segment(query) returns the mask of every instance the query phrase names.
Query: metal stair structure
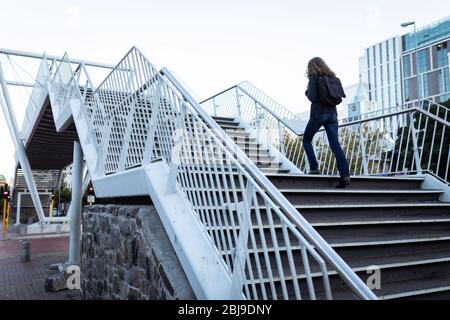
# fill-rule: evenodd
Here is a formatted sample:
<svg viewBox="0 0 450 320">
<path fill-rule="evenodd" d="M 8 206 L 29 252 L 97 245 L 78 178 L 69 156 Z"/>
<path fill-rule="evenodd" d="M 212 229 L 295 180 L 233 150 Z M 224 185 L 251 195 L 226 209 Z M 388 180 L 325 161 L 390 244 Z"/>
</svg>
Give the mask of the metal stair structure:
<svg viewBox="0 0 450 320">
<path fill-rule="evenodd" d="M 345 189 L 335 189 L 339 177 L 326 175 L 322 176 L 313 176 L 293 174 L 268 174 L 267 177 L 352 268 L 365 281 L 369 276 L 366 272 L 373 266 L 377 266 L 381 272 L 382 282 L 381 289 L 374 292 L 382 299 L 409 298 L 425 298 L 429 295 L 438 296 L 443 299 L 450 299 L 450 276 L 448 269 L 450 262 L 450 202 L 441 201 L 445 189 L 422 189 L 427 176 L 421 175 L 398 177 L 357 176 L 353 178 L 351 186 Z M 354 299 L 351 291 L 341 288 L 342 283 L 331 278 L 334 297 L 338 299 Z M 216 117 L 216 121 L 233 136 L 234 129 L 239 128 L 239 122 L 234 118 Z M 265 155 L 267 150 L 256 146 L 257 150 L 243 148 L 249 156 L 259 151 Z M 282 238 L 282 227 L 273 220 L 275 232 L 278 238 Z M 264 227 L 268 233 L 271 227 L 267 217 L 263 216 Z M 281 263 L 288 265 L 287 253 L 282 253 Z M 301 253 L 299 249 L 293 251 L 294 257 L 300 257 Z M 294 298 L 294 289 L 291 285 L 287 290 Z M 265 271 L 267 285 L 270 281 L 267 269 Z M 317 266 L 311 266 L 311 273 L 317 272 Z M 269 252 L 274 252 L 273 248 L 269 246 Z M 254 227 L 258 225 L 255 216 Z M 276 259 L 273 254 L 270 259 Z M 277 278 L 277 273 L 271 276 Z"/>
<path fill-rule="evenodd" d="M 262 94 L 247 84 L 233 89 L 234 99 L 216 97 L 212 107 L 197 102 L 177 78 L 166 68 L 159 70 L 136 48 L 132 48 L 99 85 L 94 85 L 84 61 L 71 61 L 67 55 L 50 63 L 47 56 L 43 56 L 32 100 L 41 102 L 30 104 L 23 129 L 25 144 L 15 145 L 25 173 L 30 172 L 36 162 L 22 157 L 31 145 L 42 145 L 39 139 L 39 126 L 45 124 L 43 115 L 50 112 L 52 133 L 44 144 L 63 147 L 58 153 L 43 153 L 48 163 L 70 162 L 69 155 L 82 153 L 86 174 L 81 188 L 81 161 L 77 161 L 76 186 L 78 197 L 88 181 L 92 182 L 97 198 L 151 197 L 179 260 L 198 299 L 356 299 L 399 298 L 427 296 L 445 297 L 449 288 L 447 279 L 450 201 L 447 185 L 440 166 L 434 175 L 420 165 L 431 157 L 419 148 L 429 130 L 422 131 L 421 125 L 432 126 L 444 133 L 446 122 L 415 106 L 390 113 L 343 124 L 342 134 L 351 139 L 346 152 L 355 154 L 352 168 L 356 176 L 351 187 L 344 190 L 335 190 L 335 167 L 324 140 L 319 137 L 315 144 L 320 152 L 322 176 L 314 177 L 302 174 L 308 168 L 301 150 L 301 136 L 294 129 L 296 119 L 278 104 L 276 108 L 272 99 L 262 99 Z M 399 147 L 408 151 L 397 153 L 383 144 L 389 137 L 379 138 L 379 129 L 390 127 L 391 138 L 403 128 Z M 365 282 L 374 265 L 381 271 L 381 289 L 372 291 Z M 34 180 L 25 174 L 28 189 L 36 189 Z M 9 99 L 1 99 L 3 110 L 12 110 Z M 217 101 L 227 101 L 229 108 L 217 108 Z M 74 206 L 70 218 L 81 215 Z M 356 131 L 363 139 L 355 141 Z M 406 127 L 407 121 L 419 125 Z M 42 205 L 33 197 L 35 207 Z M 430 160 L 430 169 L 436 164 Z M 399 172 L 409 175 L 398 177 Z M 447 150 L 441 146 L 441 154 Z"/>
<path fill-rule="evenodd" d="M 337 182 L 336 167 L 323 132 L 315 138 L 315 146 L 320 162 L 321 176 L 310 176 L 297 173 L 308 171 L 308 163 L 302 148 L 302 133 L 295 128 L 295 118 L 277 102 L 249 83 L 241 83 L 200 103 L 232 137 L 237 128 L 247 127 L 247 134 L 257 132 L 255 140 L 265 142 L 254 146 L 252 153 L 265 155 L 270 148 L 278 150 L 282 157 L 289 159 L 295 170 L 276 174 L 268 173 L 267 177 L 364 281 L 368 278 L 367 270 L 373 267 L 380 269 L 382 281 L 381 289 L 374 291 L 380 299 L 446 299 L 450 298 L 448 265 L 450 254 L 447 248 L 447 242 L 450 238 L 450 203 L 448 178 L 449 162 L 445 155 L 449 152 L 448 141 L 448 108 L 428 101 L 415 102 L 389 110 L 363 115 L 358 119 L 343 119 L 340 126 L 341 138 L 354 175 L 352 185 L 344 190 L 334 189 Z M 350 292 L 339 288 L 339 280 L 334 287 L 334 296 L 339 299 L 352 299 Z M 243 148 L 248 156 L 250 150 Z"/>
</svg>

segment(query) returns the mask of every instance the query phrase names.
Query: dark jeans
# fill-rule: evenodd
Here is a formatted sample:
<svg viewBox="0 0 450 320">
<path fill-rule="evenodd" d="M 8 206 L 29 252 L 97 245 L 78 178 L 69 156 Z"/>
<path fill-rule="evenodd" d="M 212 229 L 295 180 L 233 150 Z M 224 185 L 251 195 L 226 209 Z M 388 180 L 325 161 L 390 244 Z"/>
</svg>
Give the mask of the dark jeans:
<svg viewBox="0 0 450 320">
<path fill-rule="evenodd" d="M 318 169 L 318 165 L 312 144 L 313 136 L 319 131 L 322 126 L 325 128 L 331 149 L 335 156 L 339 172 L 341 177 L 350 177 L 349 167 L 344 153 L 339 142 L 338 127 L 338 118 L 335 112 L 329 113 L 312 115 L 308 123 L 304 133 L 303 142 L 304 147 L 310 166 L 310 170 L 314 170 Z"/>
</svg>

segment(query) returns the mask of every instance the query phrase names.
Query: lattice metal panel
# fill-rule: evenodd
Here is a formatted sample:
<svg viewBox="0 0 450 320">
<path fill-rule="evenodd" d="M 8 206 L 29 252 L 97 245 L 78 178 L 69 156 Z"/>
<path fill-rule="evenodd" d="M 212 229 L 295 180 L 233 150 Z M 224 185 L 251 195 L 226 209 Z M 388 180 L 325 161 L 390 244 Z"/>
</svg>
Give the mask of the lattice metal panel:
<svg viewBox="0 0 450 320">
<path fill-rule="evenodd" d="M 347 275 L 347 282 L 358 282 L 353 287 L 360 290 L 360 296 L 370 296 L 361 281 L 344 262 L 337 259 L 335 254 L 306 221 L 293 217 L 302 217 L 272 185 L 261 183 L 262 174 L 243 153 L 236 153 L 237 147 L 227 135 L 212 127 L 218 126 L 203 112 L 202 108 L 177 86 L 175 80 L 161 75 L 137 49 L 133 48 L 92 95 L 86 98 L 87 111 L 82 110 L 75 118 L 83 128 L 87 121 L 89 134 L 95 134 L 96 140 L 95 148 L 101 161 L 95 161 L 100 175 L 118 173 L 134 166 L 144 164 L 158 157 L 162 158 L 176 174 L 170 175 L 166 189 L 174 186 L 192 210 L 186 212 L 203 225 L 203 231 L 215 249 L 232 281 L 231 296 L 252 299 L 300 299 L 305 296 L 315 299 L 318 293 L 332 298 L 326 260 L 336 267 L 340 275 Z M 264 257 L 251 259 L 250 252 L 263 252 Z M 279 238 L 275 233 L 275 223 L 279 224 L 283 232 Z M 280 258 L 287 251 L 288 265 L 282 265 Z M 320 274 L 313 283 L 310 266 Z M 275 261 L 266 258 L 270 249 L 275 253 Z M 273 286 L 273 275 L 279 278 L 280 286 Z M 302 254 L 294 259 L 294 254 L 299 248 Z M 288 285 L 294 287 L 293 293 L 287 290 Z M 89 82 L 85 90 L 94 89 Z M 325 253 L 319 254 L 318 245 Z M 302 273 L 302 280 L 297 276 Z M 269 277 L 264 273 L 270 271 Z M 69 87 L 67 94 L 71 94 Z"/>
<path fill-rule="evenodd" d="M 60 180 L 61 174 L 61 170 L 32 170 L 33 177 L 36 184 L 37 190 L 53 190 L 57 189 Z M 17 172 L 15 182 L 15 190 L 22 190 L 27 189 L 26 183 L 22 169 L 17 169 Z"/>
</svg>

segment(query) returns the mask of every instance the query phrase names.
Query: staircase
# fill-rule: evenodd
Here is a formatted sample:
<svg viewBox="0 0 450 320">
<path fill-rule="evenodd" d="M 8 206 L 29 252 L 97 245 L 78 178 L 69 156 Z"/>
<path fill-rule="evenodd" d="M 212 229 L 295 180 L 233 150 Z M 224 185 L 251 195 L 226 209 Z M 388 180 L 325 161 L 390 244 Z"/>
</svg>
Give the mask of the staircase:
<svg viewBox="0 0 450 320">
<path fill-rule="evenodd" d="M 360 175 L 353 178 L 351 186 L 343 190 L 334 188 L 338 178 L 332 175 L 312 176 L 299 174 L 307 167 L 301 149 L 301 139 L 294 129 L 295 119 L 281 107 L 268 98 L 276 108 L 270 111 L 259 101 L 249 97 L 249 86 L 230 91 L 238 95 L 231 99 L 212 98 L 211 109 L 229 111 L 237 116 L 210 116 L 167 69 L 157 70 L 138 49 L 132 48 L 99 86 L 94 86 L 83 63 L 74 70 L 67 54 L 45 86 L 55 125 L 54 142 L 74 131 L 82 149 L 90 178 L 98 198 L 117 198 L 150 197 L 196 296 L 200 299 L 358 299 L 431 298 L 447 297 L 450 290 L 450 204 L 449 187 L 431 174 L 414 169 L 425 157 L 418 153 L 424 137 L 417 128 L 403 127 L 401 135 L 396 127 L 383 136 L 376 129 L 391 124 L 423 123 L 422 118 L 417 118 L 407 109 L 389 117 L 398 117 L 381 125 L 377 123 L 348 125 L 351 135 L 347 142 L 347 153 L 355 156 L 351 170 L 387 176 Z M 336 174 L 333 160 L 321 139 L 321 168 L 323 173 Z M 368 271 L 374 265 L 381 271 L 381 288 L 372 290 L 367 287 Z M 403 154 L 383 143 L 391 140 L 406 150 Z M 236 103 L 235 109 L 217 105 L 221 100 Z M 441 177 L 446 178 L 442 165 L 435 164 Z M 398 170 L 412 175 L 395 176 Z M 358 134 L 366 139 L 357 141 L 354 137 Z M 440 120 L 438 129 L 448 124 Z"/>
<path fill-rule="evenodd" d="M 291 172 L 288 168 L 283 167 L 283 163 L 275 156 L 270 154 L 270 150 L 260 142 L 258 142 L 256 137 L 255 137 L 237 122 L 233 118 L 213 117 L 213 118 L 221 127 L 246 154 L 258 167 L 264 174 L 281 174 Z"/>
<path fill-rule="evenodd" d="M 442 202 L 443 189 L 422 189 L 427 177 L 418 175 L 414 176 L 394 177 L 359 176 L 353 178 L 351 186 L 345 189 L 336 189 L 337 176 L 314 176 L 290 174 L 279 169 L 277 162 L 271 163 L 274 167 L 267 171 L 267 163 L 260 163 L 259 159 L 255 162 L 280 191 L 364 281 L 371 275 L 366 272 L 370 266 L 378 266 L 381 272 L 381 288 L 373 291 L 381 299 L 416 298 L 450 299 L 450 202 Z M 277 246 L 281 248 L 288 246 L 280 224 L 275 219 L 273 229 L 271 220 L 262 208 L 256 213 L 257 208 L 252 208 L 252 221 L 256 230 L 259 218 L 264 224 L 264 230 L 258 230 L 270 239 L 270 231 L 274 232 L 278 241 Z M 330 271 L 330 281 L 334 299 L 351 299 L 356 298 L 334 271 Z M 233 118 L 215 117 L 216 122 L 234 138 L 245 136 L 250 135 L 240 128 L 239 120 Z M 267 150 L 250 140 L 242 149 L 251 159 L 256 153 L 269 161 Z M 263 270 L 267 288 L 271 285 L 280 286 L 280 275 L 276 273 L 269 277 L 269 270 Z M 321 280 L 320 270 L 317 264 L 311 264 L 311 270 L 314 283 L 319 286 Z M 302 274 L 302 265 L 296 265 L 300 287 L 305 289 L 307 280 Z M 273 244 L 269 241 L 264 244 L 258 243 L 259 247 L 268 246 L 269 259 L 276 261 Z M 286 252 L 282 252 L 279 258 L 285 269 L 289 269 L 289 259 Z M 296 298 L 293 282 L 289 281 L 286 289 L 290 298 Z M 301 261 L 301 248 L 297 247 L 292 252 L 295 261 Z M 262 249 L 257 255 L 259 260 L 264 260 Z M 256 259 L 256 251 L 251 251 L 251 259 Z M 317 299 L 325 297 L 323 292 L 318 292 Z M 303 297 L 308 297 L 307 293 L 301 291 Z"/>
</svg>

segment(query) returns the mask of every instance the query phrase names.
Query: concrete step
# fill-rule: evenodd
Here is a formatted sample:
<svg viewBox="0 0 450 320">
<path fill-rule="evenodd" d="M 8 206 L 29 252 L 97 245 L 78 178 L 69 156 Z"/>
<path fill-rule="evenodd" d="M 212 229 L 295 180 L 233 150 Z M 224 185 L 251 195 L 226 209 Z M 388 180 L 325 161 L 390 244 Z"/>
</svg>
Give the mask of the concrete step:
<svg viewBox="0 0 450 320">
<path fill-rule="evenodd" d="M 381 299 L 404 299 L 402 298 L 424 295 L 428 293 L 442 292 L 450 290 L 450 261 L 408 266 L 400 268 L 389 268 L 381 270 L 381 289 L 373 289 L 374 293 Z M 333 299 L 340 300 L 353 300 L 358 299 L 343 280 L 337 276 L 331 276 L 330 280 Z M 313 277 L 312 282 L 316 295 L 316 299 L 325 299 L 323 279 L 319 277 Z M 306 278 L 298 281 L 303 300 L 311 299 L 307 290 L 308 287 Z M 286 291 L 289 299 L 295 299 L 293 281 L 286 281 Z M 277 293 L 279 299 L 283 299 L 283 294 L 281 281 L 274 281 L 272 285 Z M 364 270 L 356 273 L 365 282 L 370 275 Z M 264 282 L 264 286 L 268 292 L 271 286 L 271 282 Z M 260 283 L 256 288 L 259 292 L 259 296 L 262 297 L 262 286 Z"/>
<path fill-rule="evenodd" d="M 385 246 L 365 248 L 350 248 L 336 249 L 336 251 L 349 265 L 356 272 L 366 271 L 369 266 L 377 265 L 382 270 L 437 263 L 450 261 L 450 241 L 443 241 L 443 242 Z M 253 267 L 253 274 L 258 274 L 256 259 L 259 259 L 259 264 L 261 267 L 261 276 L 268 279 L 270 273 L 275 279 L 279 280 L 281 275 L 277 267 L 277 257 L 273 251 L 268 253 L 267 260 L 263 254 L 259 253 L 257 257 L 252 253 L 250 257 Z M 295 277 L 288 271 L 283 275 L 288 279 L 305 279 L 305 268 L 300 250 L 294 250 L 292 253 L 292 259 L 288 257 L 286 250 L 279 251 L 279 258 L 282 263 L 284 270 L 289 270 L 289 265 L 290 260 L 294 264 L 296 272 Z M 310 259 L 310 269 L 312 277 L 322 277 L 321 269 L 318 263 L 314 259 Z M 328 275 L 332 275 L 336 276 L 337 272 L 330 266 L 328 266 Z"/>
<path fill-rule="evenodd" d="M 351 178 L 351 185 L 345 189 L 387 189 L 391 190 L 400 189 L 419 189 L 424 180 L 424 176 L 387 177 L 373 176 L 356 176 Z M 272 175 L 268 176 L 269 180 L 278 188 L 291 188 L 306 189 L 315 188 L 319 189 L 326 188 L 334 188 L 339 179 L 337 176 L 320 176 L 298 175 Z"/>
<path fill-rule="evenodd" d="M 294 206 L 299 205 L 318 205 L 323 204 L 329 206 L 335 204 L 353 204 L 379 203 L 404 203 L 413 202 L 418 203 L 437 202 L 443 191 L 439 190 L 372 190 L 356 189 L 352 190 L 340 189 L 324 189 L 320 190 L 312 189 L 278 189 Z M 241 192 L 239 188 L 234 191 L 237 196 L 235 200 L 232 190 L 223 190 L 218 188 L 215 190 L 217 195 L 221 194 L 225 198 L 228 194 L 231 201 L 242 201 Z M 213 185 L 209 183 L 204 185 L 208 189 L 198 189 L 198 192 L 209 192 L 214 191 Z M 258 202 L 261 206 L 265 205 L 263 200 L 258 194 Z M 214 203 L 207 202 L 203 205 L 214 205 Z M 269 166 L 269 164 L 261 164 L 264 166 Z"/>
<path fill-rule="evenodd" d="M 412 201 L 417 202 L 425 202 L 438 201 L 444 190 L 413 190 L 360 189 L 335 189 L 322 189 L 318 190 L 314 189 L 293 189 L 289 190 L 283 189 L 279 189 L 283 194 L 293 205 L 322 204 L 337 204 L 350 203 L 355 204 L 371 202 L 394 203 L 403 203 Z"/>
<path fill-rule="evenodd" d="M 289 169 L 285 169 L 269 168 L 261 168 L 261 171 L 262 173 L 267 175 L 272 174 L 286 174 L 290 172 L 290 170 Z"/>
<path fill-rule="evenodd" d="M 399 299 L 427 294 L 430 293 L 446 291 L 450 290 L 450 261 L 443 262 L 409 266 L 407 267 L 382 270 L 381 277 L 381 289 L 373 291 L 381 299 L 387 300 L 394 299 Z M 338 290 L 335 290 L 335 298 L 342 299 L 351 298 L 351 295 L 341 279 L 336 278 L 332 286 Z M 369 276 L 363 272 L 356 273 L 364 280 Z"/>
<path fill-rule="evenodd" d="M 234 122 L 235 120 L 235 118 L 233 117 L 227 117 L 213 116 L 212 118 L 217 122 L 222 122 L 220 121 L 229 122 Z"/>
<path fill-rule="evenodd" d="M 419 294 L 423 295 L 423 290 L 434 290 L 441 287 L 428 283 L 422 283 L 428 270 L 438 269 L 442 268 L 442 264 L 448 264 L 450 260 L 450 246 L 448 241 L 442 248 L 438 247 L 425 246 L 421 247 L 411 246 L 404 248 L 392 248 L 376 252 L 371 251 L 369 256 L 366 252 L 360 252 L 362 255 L 355 259 L 347 260 L 349 265 L 361 278 L 365 283 L 370 275 L 366 273 L 368 268 L 375 265 L 379 268 L 381 275 L 381 285 L 388 288 L 383 290 L 376 290 L 375 293 L 386 299 L 405 297 Z M 283 273 L 281 273 L 277 263 L 277 256 L 271 252 L 268 256 L 258 255 L 258 259 L 252 254 L 250 258 L 254 267 L 251 274 L 248 270 L 247 275 L 249 285 L 252 282 L 260 286 L 270 284 L 271 278 L 275 286 L 280 284 L 285 279 L 289 296 L 294 297 L 293 281 L 298 281 L 300 287 L 305 288 L 307 276 L 300 251 L 294 251 L 290 258 L 285 252 L 281 252 L 278 258 L 281 262 L 283 267 Z M 334 293 L 342 299 L 354 299 L 352 293 L 331 266 L 327 266 L 327 273 L 334 288 Z M 320 287 L 322 280 L 322 269 L 313 259 L 309 259 L 311 275 L 316 288 L 319 298 L 324 298 L 324 294 Z M 405 287 L 404 291 L 400 291 L 393 285 L 411 280 L 410 287 Z M 418 277 L 412 270 L 416 269 L 423 272 L 422 277 Z M 338 252 L 344 257 L 346 253 Z M 255 267 L 260 264 L 260 268 Z"/>
<path fill-rule="evenodd" d="M 372 207 L 361 208 L 355 207 L 343 207 L 339 209 L 330 208 L 324 209 L 319 207 L 307 209 L 298 209 L 301 214 L 305 218 L 311 223 L 313 227 L 339 227 L 352 226 L 375 225 L 422 224 L 442 222 L 450 222 L 450 203 L 433 202 L 435 203 L 415 203 L 408 206 L 403 206 L 395 203 L 385 207 L 379 208 L 375 202 Z M 229 220 L 232 216 L 237 221 L 237 214 L 235 210 L 224 209 L 222 206 L 203 206 L 199 207 L 193 206 L 199 210 L 208 210 L 224 221 Z M 251 210 L 251 219 L 256 226 L 258 213 L 265 228 L 268 228 L 269 224 L 265 208 L 261 206 L 256 212 L 254 205 Z M 279 219 L 274 215 L 272 218 L 277 229 L 279 226 Z M 217 201 L 221 201 L 218 197 Z M 226 201 L 225 197 L 222 201 Z"/>
<path fill-rule="evenodd" d="M 424 224 L 418 223 L 409 223 L 382 225 L 365 225 L 321 227 L 316 227 L 316 229 L 323 238 L 334 248 L 351 248 L 362 247 L 366 248 L 376 246 L 386 246 L 416 243 L 424 243 L 450 240 L 450 222 L 432 222 Z M 275 225 L 273 228 L 265 227 L 258 228 L 254 227 L 251 233 L 254 235 L 255 243 L 251 245 L 250 252 L 262 252 L 263 247 L 267 247 L 269 251 L 274 251 L 275 246 L 281 250 L 285 250 L 289 239 L 289 244 L 295 251 L 299 249 L 298 240 L 291 231 L 288 238 L 285 238 L 279 225 Z M 210 232 L 221 242 L 228 243 L 223 249 L 227 250 L 235 246 L 234 239 L 227 231 L 239 230 L 238 228 L 224 227 L 220 229 L 209 228 Z"/>
</svg>

